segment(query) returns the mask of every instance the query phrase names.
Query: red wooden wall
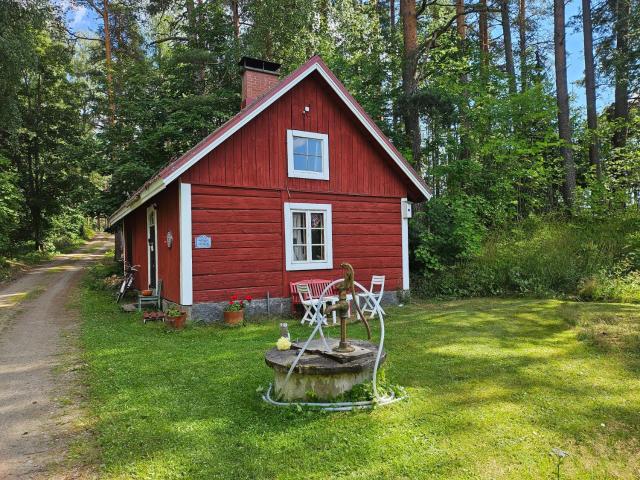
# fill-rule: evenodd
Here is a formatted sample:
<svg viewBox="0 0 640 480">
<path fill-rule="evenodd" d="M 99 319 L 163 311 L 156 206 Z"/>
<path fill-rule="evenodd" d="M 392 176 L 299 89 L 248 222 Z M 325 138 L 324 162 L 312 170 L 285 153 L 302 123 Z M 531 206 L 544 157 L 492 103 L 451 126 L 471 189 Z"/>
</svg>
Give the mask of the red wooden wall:
<svg viewBox="0 0 640 480">
<path fill-rule="evenodd" d="M 272 297 L 288 297 L 288 282 L 312 278 L 334 279 L 341 276 L 340 263 L 346 261 L 351 263 L 356 271 L 356 279 L 367 286 L 373 273 L 386 275 L 386 290 L 395 290 L 402 285 L 402 265 L 400 200 L 391 198 L 291 192 L 291 196 L 272 190 L 233 188 L 193 185 L 192 190 L 193 236 L 204 234 L 212 236 L 212 249 L 193 249 L 193 276 L 194 302 L 224 301 L 234 294 L 265 298 L 267 293 Z M 332 204 L 333 252 L 334 270 L 286 271 L 284 262 L 283 209 L 286 201 Z"/>
<path fill-rule="evenodd" d="M 401 197 L 406 197 L 411 188 L 393 163 L 351 113 L 319 77 L 310 76 L 186 172 L 181 180 L 192 184 L 192 208 L 193 236 L 204 234 L 212 236 L 212 249 L 193 249 L 193 278 L 194 302 L 223 301 L 233 294 L 250 295 L 256 298 L 289 296 L 288 282 L 311 278 L 335 279 L 341 276 L 340 262 L 347 261 L 355 267 L 357 280 L 368 286 L 372 274 L 386 274 L 386 290 L 395 290 L 402 285 Z M 333 270 L 285 271 L 284 202 L 332 203 L 333 231 Z M 286 129 L 295 129 L 329 134 L 330 180 L 322 181 L 288 177 Z M 308 115 L 302 113 L 305 106 L 311 107 Z"/>
<path fill-rule="evenodd" d="M 179 183 L 175 182 L 169 186 L 153 200 L 158 205 L 157 210 L 158 250 L 158 278 L 163 280 L 163 289 L 162 296 L 167 299 L 174 302 L 179 302 L 180 298 L 180 243 L 179 220 L 179 199 L 178 195 Z M 172 247 L 168 248 L 166 236 L 168 231 L 172 231 L 173 239 Z"/>
<path fill-rule="evenodd" d="M 132 265 L 139 265 L 137 274 L 135 275 L 134 286 L 137 289 L 144 289 L 148 287 L 147 259 L 146 206 L 142 206 L 131 213 L 124 219 L 125 236 L 132 231 L 131 251 L 125 251 L 126 260 Z"/>
<path fill-rule="evenodd" d="M 318 75 L 314 73 L 299 84 L 197 163 L 182 176 L 183 182 L 195 184 L 234 186 L 297 190 L 313 192 L 330 192 L 395 197 L 407 196 L 409 180 L 399 173 L 399 169 L 375 142 L 371 136 Z M 287 128 L 329 134 L 330 177 L 328 181 L 288 178 L 287 169 Z M 304 106 L 310 106 L 310 113 L 303 114 Z"/>
<path fill-rule="evenodd" d="M 163 280 L 163 297 L 174 302 L 179 302 L 180 296 L 180 263 L 179 212 L 178 190 L 179 185 L 176 181 L 149 202 L 139 207 L 125 218 L 125 229 L 132 229 L 132 251 L 130 256 L 127 252 L 127 260 L 133 264 L 141 265 L 136 276 L 135 287 L 139 289 L 147 288 L 149 283 L 148 276 L 147 230 L 146 208 L 152 203 L 157 204 L 158 278 Z M 170 250 L 167 244 L 166 237 L 168 230 L 172 230 L 173 244 Z"/>
</svg>

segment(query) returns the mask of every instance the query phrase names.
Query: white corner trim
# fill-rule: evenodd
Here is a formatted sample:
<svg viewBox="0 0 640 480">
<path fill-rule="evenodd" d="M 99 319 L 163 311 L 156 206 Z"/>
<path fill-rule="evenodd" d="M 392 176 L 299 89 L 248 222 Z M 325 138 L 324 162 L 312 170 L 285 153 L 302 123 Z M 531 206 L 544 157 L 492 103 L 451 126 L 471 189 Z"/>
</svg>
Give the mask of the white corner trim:
<svg viewBox="0 0 640 480">
<path fill-rule="evenodd" d="M 383 148 L 424 196 L 429 200 L 432 196 L 428 190 L 415 176 L 409 169 L 401 158 L 394 152 L 362 113 L 335 83 L 327 72 L 316 63 L 318 71 L 322 76 L 358 119 Z"/>
<path fill-rule="evenodd" d="M 294 130 L 287 130 L 287 147 L 288 169 L 288 176 L 291 178 L 300 178 L 320 180 L 329 180 L 329 150 L 328 146 L 329 140 L 327 134 L 306 131 Z M 322 172 L 318 172 L 299 170 L 295 170 L 293 139 L 294 137 L 315 139 L 322 141 Z"/>
<path fill-rule="evenodd" d="M 407 202 L 407 198 L 401 198 L 401 219 L 402 243 L 402 290 L 409 290 L 410 286 L 409 275 L 409 246 L 408 223 L 408 218 L 402 214 L 404 210 L 404 206 Z"/>
<path fill-rule="evenodd" d="M 332 237 L 332 208 L 331 204 L 300 203 L 284 203 L 285 252 L 286 268 L 287 271 L 333 269 Z M 292 218 L 292 211 L 300 211 L 321 212 L 325 214 L 325 252 L 326 260 L 322 261 L 315 261 L 297 262 L 293 260 Z"/>
<path fill-rule="evenodd" d="M 179 194 L 179 209 L 180 261 L 180 305 L 193 305 L 193 300 L 192 254 L 192 221 L 191 184 L 185 183 L 180 183 Z"/>
</svg>

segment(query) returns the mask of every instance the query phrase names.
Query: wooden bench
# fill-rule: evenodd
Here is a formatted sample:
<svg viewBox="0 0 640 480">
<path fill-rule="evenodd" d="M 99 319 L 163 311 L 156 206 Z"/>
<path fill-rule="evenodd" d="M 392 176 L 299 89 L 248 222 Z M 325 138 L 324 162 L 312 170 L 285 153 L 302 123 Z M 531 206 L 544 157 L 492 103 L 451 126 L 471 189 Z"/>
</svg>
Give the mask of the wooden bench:
<svg viewBox="0 0 640 480">
<path fill-rule="evenodd" d="M 291 306 L 292 310 L 292 314 L 296 314 L 296 309 L 301 305 L 299 296 L 296 288 L 297 284 L 305 284 L 309 286 L 313 298 L 319 298 L 324 289 L 332 282 L 330 280 L 318 279 L 309 279 L 295 282 L 290 282 Z M 337 291 L 334 285 L 326 295 L 336 295 Z"/>
</svg>

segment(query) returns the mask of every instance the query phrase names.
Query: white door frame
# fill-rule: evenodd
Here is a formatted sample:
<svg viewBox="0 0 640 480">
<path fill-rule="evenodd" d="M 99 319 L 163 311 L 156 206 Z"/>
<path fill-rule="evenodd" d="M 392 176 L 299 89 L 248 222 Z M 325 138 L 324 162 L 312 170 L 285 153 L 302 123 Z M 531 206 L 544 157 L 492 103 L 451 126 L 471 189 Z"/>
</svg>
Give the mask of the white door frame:
<svg viewBox="0 0 640 480">
<path fill-rule="evenodd" d="M 180 304 L 188 306 L 193 304 L 193 286 L 192 263 L 192 247 L 193 243 L 192 236 L 192 213 L 191 190 L 191 184 L 181 182 L 179 189 L 179 213 L 180 221 L 179 225 L 180 245 Z"/>
<path fill-rule="evenodd" d="M 146 223 L 147 227 L 146 229 L 147 263 L 147 272 L 148 286 L 150 289 L 151 283 L 151 274 L 150 270 L 151 262 L 151 254 L 148 241 L 150 228 L 149 218 L 151 212 L 153 214 L 154 234 L 155 273 L 155 286 L 158 287 L 158 231 L 157 210 L 154 204 L 146 209 Z"/>
</svg>

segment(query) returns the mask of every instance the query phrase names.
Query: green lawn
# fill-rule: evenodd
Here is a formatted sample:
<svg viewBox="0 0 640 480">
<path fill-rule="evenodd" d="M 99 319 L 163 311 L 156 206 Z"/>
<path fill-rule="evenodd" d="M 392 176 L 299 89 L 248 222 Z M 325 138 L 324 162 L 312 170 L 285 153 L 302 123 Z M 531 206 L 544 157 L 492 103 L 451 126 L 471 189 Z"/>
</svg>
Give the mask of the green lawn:
<svg viewBox="0 0 640 480">
<path fill-rule="evenodd" d="M 390 308 L 387 326 L 388 380 L 406 386 L 411 397 L 405 402 L 367 412 L 329 414 L 276 409 L 263 403 L 255 389 L 268 384 L 271 372 L 263 362 L 263 352 L 274 344 L 278 330 L 274 321 L 239 328 L 191 327 L 180 333 L 168 332 L 160 325 L 143 325 L 137 315 L 119 313 L 107 295 L 85 289 L 80 302 L 85 322 L 83 333 L 88 365 L 89 397 L 99 451 L 100 470 L 105 478 L 206 479 L 440 478 L 444 479 L 495 478 L 534 479 L 555 478 L 555 461 L 549 453 L 554 446 L 570 452 L 562 467 L 562 478 L 638 478 L 640 474 L 640 402 L 639 307 L 616 304 L 581 304 L 547 300 L 478 300 L 416 304 L 402 308 Z M 294 326 L 293 336 L 306 335 L 310 329 Z M 362 328 L 352 327 L 353 335 L 363 335 Z"/>
</svg>

